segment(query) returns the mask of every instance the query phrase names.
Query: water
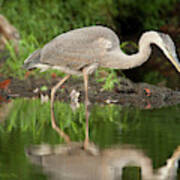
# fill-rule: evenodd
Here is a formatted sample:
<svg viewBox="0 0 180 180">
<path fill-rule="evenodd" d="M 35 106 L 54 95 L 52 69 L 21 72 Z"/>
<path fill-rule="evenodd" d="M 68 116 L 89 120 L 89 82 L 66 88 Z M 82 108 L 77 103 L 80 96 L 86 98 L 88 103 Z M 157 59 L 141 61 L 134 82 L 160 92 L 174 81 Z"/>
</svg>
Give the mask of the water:
<svg viewBox="0 0 180 180">
<path fill-rule="evenodd" d="M 178 146 L 180 145 L 180 114 L 179 116 L 180 106 L 176 106 L 152 110 L 142 110 L 131 108 L 123 108 L 119 106 L 112 106 L 112 105 L 101 107 L 96 105 L 91 108 L 90 127 L 90 138 L 101 150 L 104 154 L 101 156 L 99 161 L 95 164 L 100 163 L 101 168 L 101 160 L 106 159 L 108 168 L 109 163 L 116 164 L 113 166 L 121 166 L 125 161 L 130 162 L 135 161 L 132 168 L 128 167 L 123 169 L 121 179 L 119 174 L 115 179 L 120 179 L 127 180 L 131 179 L 136 180 L 142 179 L 142 168 L 148 169 L 155 169 L 154 173 L 164 166 L 164 170 L 168 158 L 172 158 L 177 159 L 176 165 L 178 166 L 178 158 L 180 158 Z M 53 145 L 64 142 L 62 140 L 51 127 L 49 113 L 49 104 L 45 104 L 41 105 L 39 100 L 20 100 L 15 101 L 13 107 L 8 116 L 6 121 L 0 125 L 0 179 L 7 180 L 28 180 L 32 179 L 41 180 L 49 179 L 49 176 L 46 175 L 47 169 L 32 163 L 32 161 L 25 152 L 30 145 L 47 143 Z M 68 104 L 56 103 L 56 119 L 74 141 L 82 141 L 84 138 L 84 132 L 85 124 L 83 106 L 73 114 Z M 52 166 L 53 172 L 57 166 L 65 168 L 59 165 L 54 165 L 55 160 L 49 162 Z M 93 163 L 96 162 L 99 157 L 95 160 L 85 160 L 84 169 L 88 161 Z M 144 160 L 143 168 L 137 167 L 140 162 L 140 159 Z M 130 156 L 131 153 L 135 153 L 135 160 Z M 176 172 L 176 168 L 173 164 L 171 170 Z M 120 168 L 116 169 L 116 174 L 120 173 Z M 58 179 L 56 174 L 53 179 Z M 79 162 L 75 162 L 76 167 Z M 60 157 L 64 159 L 64 155 Z M 122 159 L 127 156 L 127 159 Z"/>
</svg>

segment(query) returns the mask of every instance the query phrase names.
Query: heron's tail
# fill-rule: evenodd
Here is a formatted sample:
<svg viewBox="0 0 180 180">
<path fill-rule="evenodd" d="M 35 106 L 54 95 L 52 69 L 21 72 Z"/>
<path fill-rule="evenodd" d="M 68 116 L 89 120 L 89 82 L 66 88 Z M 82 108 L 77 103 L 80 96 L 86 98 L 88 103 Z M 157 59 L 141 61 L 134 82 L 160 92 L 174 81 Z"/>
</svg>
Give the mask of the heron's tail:
<svg viewBox="0 0 180 180">
<path fill-rule="evenodd" d="M 36 67 L 36 65 L 40 63 L 40 57 L 41 49 L 39 49 L 37 50 L 30 55 L 24 62 L 23 67 L 24 68 L 28 70 L 32 69 Z"/>
</svg>

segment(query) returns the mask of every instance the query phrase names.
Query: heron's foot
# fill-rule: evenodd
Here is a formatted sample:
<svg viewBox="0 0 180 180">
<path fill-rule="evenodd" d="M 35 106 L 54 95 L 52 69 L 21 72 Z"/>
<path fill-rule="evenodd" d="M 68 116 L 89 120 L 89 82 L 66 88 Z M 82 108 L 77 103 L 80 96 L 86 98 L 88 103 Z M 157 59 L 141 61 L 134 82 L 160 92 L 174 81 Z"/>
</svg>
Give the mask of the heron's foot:
<svg viewBox="0 0 180 180">
<path fill-rule="evenodd" d="M 63 138 L 66 144 L 71 144 L 71 141 L 69 136 L 63 131 L 58 127 L 56 126 L 52 128 L 56 130 L 55 131 L 59 134 L 59 136 Z"/>
<path fill-rule="evenodd" d="M 62 137 L 67 144 L 70 144 L 71 142 L 70 137 L 62 130 L 56 125 L 54 115 L 54 113 L 51 120 L 52 126 L 52 128 L 58 133 L 60 137 Z"/>
<path fill-rule="evenodd" d="M 85 151 L 91 155 L 95 156 L 99 155 L 100 151 L 99 153 L 99 148 L 93 143 L 86 140 L 84 142 L 84 146 L 83 147 Z"/>
<path fill-rule="evenodd" d="M 59 136 L 63 138 L 66 144 L 71 144 L 71 141 L 69 136 L 57 126 L 55 125 L 57 124 L 53 125 L 52 124 L 52 128 L 59 134 Z"/>
<path fill-rule="evenodd" d="M 66 134 L 64 133 L 62 137 L 63 137 L 63 138 L 67 144 L 71 144 L 71 142 L 70 137 Z"/>
<path fill-rule="evenodd" d="M 82 142 L 72 142 L 69 144 L 58 144 L 54 145 L 46 144 L 36 145 L 32 145 L 26 149 L 26 153 L 29 155 L 40 156 L 55 155 L 59 155 L 76 156 L 96 156 L 100 154 L 99 151 L 99 149 L 92 143 L 89 144 L 89 149 L 85 150 L 84 150 Z"/>
</svg>

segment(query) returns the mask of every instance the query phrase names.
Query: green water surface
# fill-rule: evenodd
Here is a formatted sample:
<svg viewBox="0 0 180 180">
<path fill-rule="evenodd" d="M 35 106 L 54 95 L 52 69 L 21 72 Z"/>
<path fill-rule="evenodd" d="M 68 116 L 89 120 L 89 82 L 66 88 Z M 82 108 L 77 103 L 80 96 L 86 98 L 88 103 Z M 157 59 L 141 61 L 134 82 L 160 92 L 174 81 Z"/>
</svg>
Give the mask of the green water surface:
<svg viewBox="0 0 180 180">
<path fill-rule="evenodd" d="M 140 149 L 150 158 L 152 159 L 154 169 L 164 165 L 167 159 L 169 158 L 180 143 L 180 106 L 167 107 L 165 108 L 150 110 L 141 110 L 133 108 L 123 108 L 119 106 L 112 105 L 102 106 L 94 105 L 91 110 L 90 121 L 90 139 L 98 146 L 102 149 L 108 148 L 115 145 L 131 144 Z M 29 180 L 34 179 L 39 180 L 43 180 L 47 179 L 46 175 L 41 170 L 41 168 L 31 163 L 25 154 L 25 148 L 32 144 L 38 144 L 45 143 L 54 144 L 63 143 L 63 141 L 53 129 L 51 128 L 49 103 L 41 104 L 40 100 L 30 100 L 18 99 L 14 101 L 14 105 L 9 114 L 4 122 L 0 124 L 0 179 L 5 180 Z M 83 105 L 73 113 L 68 104 L 56 102 L 55 107 L 56 121 L 63 130 L 68 133 L 73 141 L 83 141 L 84 137 L 85 125 L 84 107 Z M 139 169 L 131 168 L 127 174 L 127 178 L 123 175 L 123 179 L 141 179 L 137 176 Z"/>
</svg>

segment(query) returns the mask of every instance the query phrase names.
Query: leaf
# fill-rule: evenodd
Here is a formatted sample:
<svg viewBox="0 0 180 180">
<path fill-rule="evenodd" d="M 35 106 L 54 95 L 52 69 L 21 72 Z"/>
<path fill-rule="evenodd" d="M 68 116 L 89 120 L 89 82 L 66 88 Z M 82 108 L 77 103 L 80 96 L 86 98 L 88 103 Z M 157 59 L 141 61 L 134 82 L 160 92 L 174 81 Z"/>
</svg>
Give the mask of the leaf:
<svg viewBox="0 0 180 180">
<path fill-rule="evenodd" d="M 51 76 L 52 78 L 56 78 L 57 77 L 56 73 L 52 73 Z"/>
<path fill-rule="evenodd" d="M 43 86 L 39 89 L 42 91 L 47 91 L 48 89 L 48 87 L 44 85 L 45 86 Z"/>
<path fill-rule="evenodd" d="M 3 102 L 5 102 L 6 101 L 4 97 L 0 96 L 0 103 Z"/>
<path fill-rule="evenodd" d="M 6 89 L 10 83 L 12 81 L 9 79 L 5 80 L 1 82 L 0 83 L 0 89 Z"/>
</svg>

